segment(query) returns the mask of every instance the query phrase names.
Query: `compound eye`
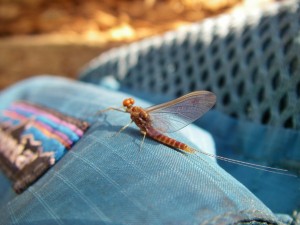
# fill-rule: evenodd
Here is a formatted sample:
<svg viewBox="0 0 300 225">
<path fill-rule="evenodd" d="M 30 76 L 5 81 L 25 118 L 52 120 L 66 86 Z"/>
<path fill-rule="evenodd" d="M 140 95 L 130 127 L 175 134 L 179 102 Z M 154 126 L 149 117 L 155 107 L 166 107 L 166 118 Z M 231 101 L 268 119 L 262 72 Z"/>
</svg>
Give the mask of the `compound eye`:
<svg viewBox="0 0 300 225">
<path fill-rule="evenodd" d="M 134 103 L 134 99 L 130 98 L 126 99 L 123 101 L 123 106 L 129 108 L 127 107 L 131 107 Z"/>
<path fill-rule="evenodd" d="M 135 102 L 133 98 L 129 98 L 130 103 L 133 105 Z"/>
</svg>

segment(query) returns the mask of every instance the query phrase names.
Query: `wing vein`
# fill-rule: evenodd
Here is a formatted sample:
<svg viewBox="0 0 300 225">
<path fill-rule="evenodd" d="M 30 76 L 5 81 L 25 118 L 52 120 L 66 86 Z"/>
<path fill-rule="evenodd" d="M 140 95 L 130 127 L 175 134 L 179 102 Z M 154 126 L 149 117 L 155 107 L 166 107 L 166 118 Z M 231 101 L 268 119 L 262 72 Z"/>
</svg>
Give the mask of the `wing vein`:
<svg viewBox="0 0 300 225">
<path fill-rule="evenodd" d="M 172 101 L 157 105 L 146 109 L 151 118 L 152 123 L 152 127 L 164 133 L 169 133 L 177 131 L 181 129 L 194 121 L 200 117 L 210 109 L 214 105 L 216 100 L 216 96 L 212 93 L 207 91 L 196 91 L 181 97 Z"/>
</svg>

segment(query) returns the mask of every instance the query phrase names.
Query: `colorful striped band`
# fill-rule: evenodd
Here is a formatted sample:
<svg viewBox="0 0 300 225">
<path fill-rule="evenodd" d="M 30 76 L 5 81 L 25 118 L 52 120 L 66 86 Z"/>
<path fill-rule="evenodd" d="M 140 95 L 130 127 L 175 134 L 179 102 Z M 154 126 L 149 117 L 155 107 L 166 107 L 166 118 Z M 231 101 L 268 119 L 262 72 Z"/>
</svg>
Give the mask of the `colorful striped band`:
<svg viewBox="0 0 300 225">
<path fill-rule="evenodd" d="M 62 158 L 67 151 L 83 136 L 89 125 L 87 122 L 64 114 L 46 107 L 23 101 L 24 102 L 15 102 L 9 107 L 1 112 L 0 117 L 0 166 L 8 177 L 13 180 L 16 193 L 20 193 L 36 180 L 57 161 Z"/>
</svg>

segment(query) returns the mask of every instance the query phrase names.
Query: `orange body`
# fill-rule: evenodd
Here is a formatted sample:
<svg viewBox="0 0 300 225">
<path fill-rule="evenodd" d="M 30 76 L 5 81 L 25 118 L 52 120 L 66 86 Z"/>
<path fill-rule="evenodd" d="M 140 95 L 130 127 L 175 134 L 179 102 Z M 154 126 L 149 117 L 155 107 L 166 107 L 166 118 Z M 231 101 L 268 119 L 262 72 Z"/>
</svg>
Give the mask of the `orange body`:
<svg viewBox="0 0 300 225">
<path fill-rule="evenodd" d="M 132 106 L 134 103 L 133 99 L 127 99 L 125 100 L 124 100 L 123 104 L 126 108 L 126 112 L 130 113 L 132 121 L 138 126 L 143 134 L 148 136 L 162 143 L 171 147 L 185 151 L 190 153 L 194 153 L 195 151 L 187 145 L 183 143 L 169 137 L 161 133 L 154 129 L 151 125 L 151 119 L 147 111 L 140 107 L 136 106 Z"/>
<path fill-rule="evenodd" d="M 176 140 L 169 137 L 165 135 L 164 135 L 150 127 L 148 130 L 147 135 L 152 138 L 162 143 L 171 147 L 185 151 L 190 153 L 194 153 L 195 151 L 187 145 L 181 142 L 177 141 Z"/>
</svg>

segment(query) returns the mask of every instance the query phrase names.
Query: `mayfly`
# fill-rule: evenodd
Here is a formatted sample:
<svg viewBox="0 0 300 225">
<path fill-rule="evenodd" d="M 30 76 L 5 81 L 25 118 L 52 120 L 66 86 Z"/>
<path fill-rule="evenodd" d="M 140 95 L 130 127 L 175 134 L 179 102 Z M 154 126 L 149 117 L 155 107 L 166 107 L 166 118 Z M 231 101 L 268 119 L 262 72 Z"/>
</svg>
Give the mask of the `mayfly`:
<svg viewBox="0 0 300 225">
<path fill-rule="evenodd" d="M 133 122 L 139 127 L 140 131 L 143 135 L 141 146 L 143 145 L 146 136 L 173 148 L 178 149 L 186 153 L 190 153 L 192 154 L 198 152 L 211 157 L 236 164 L 257 169 L 286 175 L 291 175 L 283 173 L 288 171 L 287 170 L 265 166 L 241 161 L 215 155 L 199 150 L 197 150 L 181 142 L 167 136 L 164 134 L 175 132 L 185 127 L 199 118 L 213 107 L 216 101 L 216 97 L 212 92 L 206 91 L 195 91 L 178 98 L 174 100 L 147 108 L 143 108 L 138 106 L 134 106 L 135 102 L 133 98 L 128 98 L 123 101 L 123 106 L 119 108 L 110 107 L 104 110 L 99 111 L 100 114 L 110 110 L 114 110 L 122 112 L 129 113 L 131 118 L 131 122 L 120 129 L 119 133 L 124 130 Z"/>
</svg>

